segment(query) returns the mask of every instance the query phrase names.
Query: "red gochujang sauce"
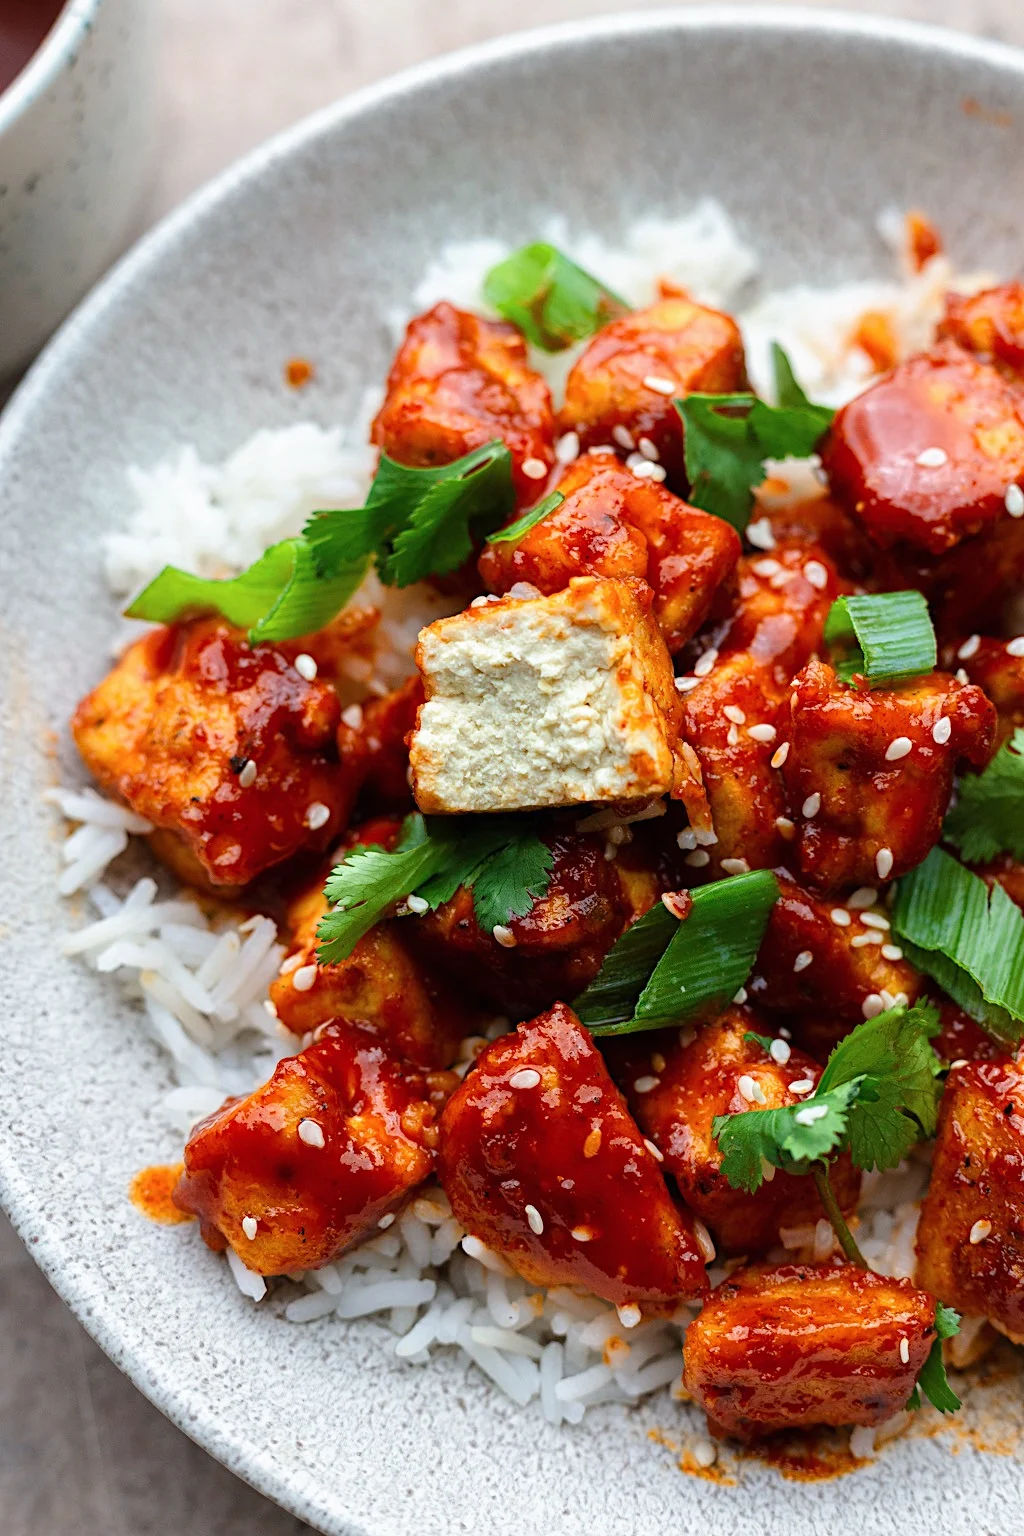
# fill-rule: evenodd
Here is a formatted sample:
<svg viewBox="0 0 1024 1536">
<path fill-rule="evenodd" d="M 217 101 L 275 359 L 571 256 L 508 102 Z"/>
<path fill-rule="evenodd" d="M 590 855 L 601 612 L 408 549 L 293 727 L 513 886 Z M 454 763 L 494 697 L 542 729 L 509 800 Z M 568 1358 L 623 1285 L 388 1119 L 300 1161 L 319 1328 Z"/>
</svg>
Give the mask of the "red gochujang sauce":
<svg viewBox="0 0 1024 1536">
<path fill-rule="evenodd" d="M 65 0 L 0 0 L 0 92 L 6 89 L 22 71 L 49 32 L 64 6 Z"/>
</svg>

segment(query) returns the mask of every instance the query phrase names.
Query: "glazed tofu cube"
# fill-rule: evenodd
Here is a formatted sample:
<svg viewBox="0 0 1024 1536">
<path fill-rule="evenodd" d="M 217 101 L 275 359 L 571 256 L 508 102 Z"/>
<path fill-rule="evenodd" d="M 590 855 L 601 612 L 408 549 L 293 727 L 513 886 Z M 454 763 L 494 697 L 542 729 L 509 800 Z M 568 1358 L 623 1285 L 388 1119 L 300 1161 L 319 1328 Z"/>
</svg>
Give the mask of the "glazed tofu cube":
<svg viewBox="0 0 1024 1536">
<path fill-rule="evenodd" d="M 937 556 L 1006 516 L 1006 487 L 1024 477 L 1024 398 L 1018 385 L 992 364 L 983 362 L 949 341 L 902 363 L 846 405 L 836 417 L 822 455 L 834 494 L 881 546 L 903 542 L 915 549 Z"/>
<path fill-rule="evenodd" d="M 970 1314 L 982 1315 L 1019 1341 L 1024 1341 L 1024 1185 L 1020 1176 L 1024 1160 L 1024 1070 L 1019 1061 L 1005 1059 L 992 1061 L 979 1060 L 950 1070 L 941 1106 L 930 1187 L 923 1206 L 917 1234 L 918 1280 L 946 1303 Z"/>
<path fill-rule="evenodd" d="M 479 561 L 480 574 L 492 591 L 504 594 L 517 582 L 528 582 L 547 595 L 563 589 L 574 575 L 631 576 L 645 579 L 654 592 L 654 613 L 670 652 L 676 652 L 703 623 L 720 586 L 730 577 L 740 553 L 740 538 L 728 523 L 685 503 L 657 482 L 638 477 L 612 454 L 589 453 L 580 457 L 566 469 L 555 487 L 566 500 L 517 541 L 489 543 Z"/>
<path fill-rule="evenodd" d="M 742 558 L 737 568 L 737 597 L 731 609 L 722 610 L 729 623 L 718 644 L 722 653 L 748 651 L 756 661 L 771 668 L 775 680 L 782 688 L 821 647 L 826 618 L 836 597 L 848 589 L 822 546 L 801 540 L 779 541 L 770 553 Z"/>
<path fill-rule="evenodd" d="M 634 856 L 635 845 L 625 845 L 610 859 L 604 835 L 582 835 L 569 826 L 543 834 L 553 855 L 547 891 L 520 917 L 512 917 L 497 937 L 479 926 L 472 893 L 463 886 L 435 912 L 407 921 L 402 933 L 428 965 L 450 978 L 453 990 L 477 995 L 502 1013 L 523 1018 L 551 1006 L 558 998 L 578 996 L 595 976 L 615 940 L 658 899 L 660 887 L 650 862 Z"/>
<path fill-rule="evenodd" d="M 775 904 L 747 988 L 752 1004 L 783 1016 L 787 1025 L 795 1015 L 812 1019 L 828 1018 L 834 1027 L 829 1047 L 880 1005 L 915 1002 L 923 989 L 921 976 L 900 953 L 885 914 L 875 906 L 848 908 L 844 903 L 815 896 L 791 880 L 780 878 L 780 895 Z"/>
<path fill-rule="evenodd" d="M 786 1264 L 777 1267 L 757 1266 L 737 1271 L 713 1291 L 697 1319 L 688 1328 L 684 1345 L 684 1384 L 704 1410 L 715 1432 L 746 1440 L 777 1431 L 817 1425 L 876 1425 L 905 1407 L 935 1337 L 933 1297 L 904 1280 L 896 1280 L 852 1266 Z"/>
<path fill-rule="evenodd" d="M 1017 637 L 1009 641 L 974 635 L 960 638 L 945 650 L 943 658 L 949 669 L 963 668 L 970 680 L 984 691 L 995 707 L 998 716 L 997 742 L 1000 746 L 1017 728 L 1024 727 L 1024 639 Z"/>
<path fill-rule="evenodd" d="M 873 885 L 899 876 L 920 863 L 938 839 L 952 789 L 954 770 L 962 759 L 981 768 L 991 755 L 995 732 L 995 710 L 981 690 L 939 672 L 892 689 L 861 690 L 841 684 L 830 666 L 813 659 L 793 681 L 788 720 L 780 720 L 780 734 L 790 741 L 790 750 L 782 770 L 798 827 L 800 869 L 816 887 L 827 890 L 856 885 Z"/>
<path fill-rule="evenodd" d="M 993 360 L 1015 373 L 1024 369 L 1024 286 L 1019 282 L 1010 282 L 969 295 L 950 293 L 945 296 L 945 312 L 936 332 L 938 339 L 951 339 L 967 350 L 987 360 Z"/>
<path fill-rule="evenodd" d="M 323 852 L 349 814 L 355 791 L 339 768 L 335 741 L 340 709 L 336 692 L 320 679 L 307 680 L 281 651 L 267 644 L 249 646 L 242 634 L 216 618 L 155 629 L 127 649 L 106 679 L 78 705 L 71 727 L 85 764 L 102 785 L 154 825 L 153 847 L 182 877 L 203 885 L 237 888 L 299 851 Z"/>
<path fill-rule="evenodd" d="M 554 418 L 549 390 L 543 378 L 527 365 L 526 345 L 520 332 L 511 324 L 488 320 L 441 302 L 411 321 L 389 374 L 385 399 L 371 429 L 371 440 L 396 461 L 415 468 L 445 465 L 499 437 L 512 453 L 513 476 L 520 501 L 529 505 L 553 464 Z"/>
<path fill-rule="evenodd" d="M 652 615 L 650 590 L 644 584 L 580 576 L 555 595 L 488 602 L 423 629 L 415 654 L 426 692 L 410 751 L 414 796 L 422 811 L 436 813 L 507 811 L 606 801 L 627 801 L 668 793 L 676 783 L 678 701 L 668 652 Z"/>
<path fill-rule="evenodd" d="M 745 387 L 745 364 L 742 339 L 738 326 L 728 315 L 699 305 L 684 296 L 673 295 L 612 322 L 596 333 L 569 373 L 560 418 L 561 429 L 578 431 L 583 447 L 615 444 L 624 430 L 639 447 L 641 437 L 650 441 L 674 481 L 683 483 L 682 426 L 672 398 L 696 392 L 728 393 Z"/>
<path fill-rule="evenodd" d="M 431 1085 L 422 1074 L 393 1060 L 375 1034 L 353 1025 L 330 1024 L 304 1052 L 280 1062 L 269 1082 L 244 1099 L 234 1099 L 194 1129 L 184 1152 L 184 1170 L 174 1194 L 176 1206 L 199 1219 L 204 1239 L 217 1250 L 230 1245 L 247 1267 L 267 1276 L 320 1267 L 377 1230 L 381 1218 L 398 1210 L 410 1192 L 432 1172 L 437 1141 L 437 1116 L 444 1092 L 455 1080 L 451 1074 L 438 1074 Z"/>
<path fill-rule="evenodd" d="M 783 1062 L 776 1060 L 755 1041 L 744 1038 L 749 1031 L 771 1034 L 771 1028 L 750 1009 L 733 1007 L 720 1019 L 703 1027 L 690 1042 L 678 1030 L 633 1038 L 646 1049 L 629 1048 L 628 1070 L 616 1072 L 641 1130 L 658 1146 L 687 1206 L 708 1226 L 720 1253 L 757 1255 L 780 1243 L 779 1228 L 813 1224 L 824 1214 L 812 1179 L 778 1171 L 753 1194 L 732 1187 L 721 1171 L 722 1158 L 711 1130 L 714 1116 L 777 1108 L 803 1101 L 817 1083 L 823 1069 L 809 1057 L 779 1041 Z M 836 1197 L 846 1215 L 856 1208 L 861 1179 L 846 1153 L 831 1164 L 831 1180 Z M 740 1080 L 755 1097 L 751 1100 L 740 1089 Z"/>
<path fill-rule="evenodd" d="M 690 1216 L 672 1202 L 657 1159 L 644 1142 L 589 1035 L 568 1007 L 561 1004 L 489 1046 L 449 1101 L 442 1116 L 439 1175 L 454 1212 L 465 1228 L 532 1284 L 577 1286 L 620 1306 L 666 1306 L 706 1290 L 704 1256 Z"/>
</svg>

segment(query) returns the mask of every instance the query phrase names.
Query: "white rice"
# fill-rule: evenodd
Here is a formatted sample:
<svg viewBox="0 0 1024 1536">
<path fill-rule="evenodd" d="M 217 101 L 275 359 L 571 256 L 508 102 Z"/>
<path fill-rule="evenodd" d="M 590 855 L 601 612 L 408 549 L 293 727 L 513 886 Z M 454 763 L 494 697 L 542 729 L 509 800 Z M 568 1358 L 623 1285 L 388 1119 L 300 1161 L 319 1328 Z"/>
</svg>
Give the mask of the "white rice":
<svg viewBox="0 0 1024 1536">
<path fill-rule="evenodd" d="M 288 1278 L 301 1288 L 283 1307 L 290 1323 L 382 1317 L 397 1336 L 393 1352 L 412 1366 L 425 1365 L 440 1349 L 459 1352 L 520 1406 L 536 1401 L 546 1421 L 576 1423 L 598 1402 L 632 1403 L 667 1386 L 680 1398 L 681 1341 L 695 1309 L 681 1305 L 672 1320 L 625 1325 L 614 1307 L 564 1288 L 538 1292 L 459 1226 L 441 1189 L 430 1187 L 373 1240 L 318 1271 Z M 192 1125 L 231 1095 L 250 1092 L 298 1042 L 269 1012 L 266 993 L 286 952 L 269 917 L 205 916 L 193 894 L 146 876 L 127 888 L 106 870 L 149 825 L 89 788 L 66 788 L 47 796 L 77 828 L 62 846 L 61 894 L 84 891 L 96 917 L 66 937 L 63 951 L 114 975 L 169 1058 L 176 1085 L 160 1100 L 172 1158 Z M 758 294 L 757 261 L 720 206 L 706 199 L 681 219 L 639 221 L 619 248 L 554 224 L 543 233 L 635 305 L 651 302 L 660 276 L 739 316 L 754 381 L 766 394 L 768 344 L 779 339 L 811 395 L 838 404 L 862 387 L 868 365 L 848 342 L 857 318 L 866 308 L 886 310 L 905 351 L 921 345 L 937 318 L 945 289 L 977 287 L 982 279 L 957 279 L 945 257 L 937 257 L 919 274 L 890 280 Z M 190 445 L 152 468 L 127 471 L 137 505 L 124 530 L 105 540 L 106 569 L 112 596 L 124 599 L 169 562 L 212 576 L 227 575 L 256 559 L 270 542 L 298 533 L 311 510 L 362 503 L 374 465 L 365 434 L 380 391 L 370 391 L 349 431 L 306 424 L 257 432 L 221 465 L 204 464 Z M 914 1231 L 928 1168 L 919 1157 L 891 1174 L 866 1178 L 858 1238 L 869 1262 L 881 1272 L 912 1276 Z M 353 696 L 388 689 L 409 672 L 417 629 L 451 605 L 424 590 L 386 591 L 371 576 L 354 601 L 382 611 L 375 656 L 352 658 Z M 453 244 L 428 269 L 413 296 L 413 312 L 443 298 L 480 309 L 482 276 L 508 249 L 496 241 Z M 831 1227 L 785 1230 L 774 1259 L 821 1259 L 834 1250 Z M 816 461 L 771 466 L 796 495 L 820 490 Z M 269 1288 L 229 1250 L 226 1261 L 241 1293 L 257 1304 Z M 906 1423 L 853 1433 L 854 1454 L 870 1456 L 880 1440 Z M 535 356 L 557 391 L 572 358 Z M 701 1439 L 693 1452 L 708 1465 L 715 1449 Z M 710 1276 L 719 1282 L 728 1271 L 717 1265 Z M 894 240 L 892 216 L 881 221 Z"/>
</svg>

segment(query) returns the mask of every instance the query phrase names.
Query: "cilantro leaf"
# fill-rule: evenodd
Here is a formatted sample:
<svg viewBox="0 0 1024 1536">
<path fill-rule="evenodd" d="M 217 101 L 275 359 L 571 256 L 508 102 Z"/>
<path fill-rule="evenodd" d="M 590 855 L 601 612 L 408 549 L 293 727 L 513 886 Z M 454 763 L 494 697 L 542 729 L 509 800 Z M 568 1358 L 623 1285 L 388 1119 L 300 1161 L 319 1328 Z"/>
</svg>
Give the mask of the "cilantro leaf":
<svg viewBox="0 0 1024 1536">
<path fill-rule="evenodd" d="M 552 493 L 512 523 L 507 525 L 488 535 L 487 542 L 492 544 L 517 541 L 564 502 L 565 498 L 563 494 L 557 491 Z"/>
<path fill-rule="evenodd" d="M 828 1093 L 816 1094 L 805 1102 L 770 1110 L 749 1110 L 713 1117 L 712 1131 L 722 1153 L 722 1170 L 731 1186 L 752 1193 L 762 1184 L 764 1162 L 790 1173 L 808 1172 L 812 1162 L 823 1159 L 839 1148 L 847 1133 L 849 1108 L 857 1097 L 859 1082 L 854 1080 L 839 1085 Z"/>
<path fill-rule="evenodd" d="M 500 849 L 481 866 L 471 883 L 477 920 L 484 930 L 490 932 L 496 925 L 507 925 L 510 918 L 526 916 L 536 900 L 546 893 L 554 857 L 551 849 L 531 831 L 524 831 Z"/>
<path fill-rule="evenodd" d="M 399 902 L 437 871 L 444 856 L 443 846 L 429 840 L 422 816 L 414 815 L 406 818 L 401 839 L 395 849 L 389 852 L 377 845 L 359 845 L 348 851 L 343 859 L 332 871 L 325 884 L 325 896 L 331 908 L 318 925 L 318 960 L 323 964 L 337 963 L 349 955 L 366 932 Z"/>
<path fill-rule="evenodd" d="M 329 578 L 340 564 L 373 554 L 383 583 L 402 587 L 431 575 L 443 575 L 457 569 L 472 553 L 474 541 L 497 528 L 507 519 L 515 504 L 510 452 L 501 440 L 496 439 L 449 464 L 425 468 L 404 467 L 383 453 L 364 508 L 317 511 L 307 523 L 303 532 L 322 575 Z"/>
<path fill-rule="evenodd" d="M 206 579 L 173 566 L 165 566 L 125 610 L 125 616 L 164 624 L 204 613 L 217 612 L 235 626 L 247 629 L 250 643 L 278 641 L 313 633 L 331 621 L 360 585 L 369 564 L 365 555 L 338 561 L 329 579 L 323 579 L 308 547 L 301 538 L 290 538 L 272 546 L 254 563 L 234 578 Z"/>
<path fill-rule="evenodd" d="M 920 1395 L 922 1391 L 932 1404 L 942 1413 L 956 1412 L 961 1406 L 961 1401 L 952 1390 L 947 1379 L 943 1358 L 942 1341 L 959 1333 L 960 1314 L 941 1303 L 937 1303 L 935 1321 L 936 1337 L 918 1377 L 918 1383 L 907 1406 L 920 1407 Z"/>
<path fill-rule="evenodd" d="M 944 837 L 956 846 L 964 859 L 971 863 L 983 862 L 1007 852 L 1017 859 L 1024 859 L 1024 729 L 1018 728 L 980 775 L 966 775 L 959 781 L 957 805 L 945 819 Z"/>
<path fill-rule="evenodd" d="M 772 1039 L 753 1031 L 747 1031 L 744 1035 L 744 1041 L 748 1041 L 759 1045 L 765 1052 L 770 1054 Z"/>
<path fill-rule="evenodd" d="M 830 426 L 835 414 L 832 408 L 812 403 L 796 379 L 789 357 L 779 343 L 772 341 L 771 348 L 776 404 L 792 411 L 804 411 L 809 413 L 809 421 L 818 425 L 821 436 Z"/>
<path fill-rule="evenodd" d="M 823 637 L 827 645 L 841 651 L 834 668 L 842 681 L 849 683 L 854 675 L 861 674 L 872 684 L 887 684 L 933 671 L 937 663 L 937 641 L 926 601 L 921 592 L 912 589 L 878 594 L 864 594 L 840 597 L 832 605 L 826 620 Z"/>
<path fill-rule="evenodd" d="M 538 242 L 523 246 L 488 272 L 483 287 L 484 298 L 497 312 L 517 326 L 531 343 L 548 352 L 557 352 L 590 335 L 629 309 L 627 303 L 551 244 Z"/>
<path fill-rule="evenodd" d="M 847 1137 L 853 1162 L 859 1167 L 885 1169 L 896 1165 L 922 1135 L 934 1134 L 941 1088 L 937 1075 L 941 1062 L 929 1042 L 939 1029 L 937 1010 L 929 1005 L 916 1005 L 913 1009 L 893 1008 L 859 1025 L 832 1050 L 815 1094 L 805 1102 L 814 1103 L 818 1093 L 824 1093 L 844 1082 L 858 1081 L 857 1099 L 851 1104 Z"/>
</svg>

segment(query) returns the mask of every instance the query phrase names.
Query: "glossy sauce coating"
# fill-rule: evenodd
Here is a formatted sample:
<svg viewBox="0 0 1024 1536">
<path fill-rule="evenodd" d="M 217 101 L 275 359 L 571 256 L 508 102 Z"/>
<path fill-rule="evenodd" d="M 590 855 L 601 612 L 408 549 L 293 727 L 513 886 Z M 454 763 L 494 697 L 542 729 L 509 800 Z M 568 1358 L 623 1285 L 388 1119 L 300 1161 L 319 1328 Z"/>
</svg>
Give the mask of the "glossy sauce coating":
<svg viewBox="0 0 1024 1536">
<path fill-rule="evenodd" d="M 1024 284 L 1014 281 L 969 295 L 951 293 L 946 296 L 944 314 L 937 330 L 937 338 L 951 340 L 987 361 L 991 360 L 1003 366 L 1014 376 L 1024 371 Z"/>
<path fill-rule="evenodd" d="M 746 1440 L 783 1429 L 814 1425 L 878 1424 L 905 1406 L 934 1339 L 935 1300 L 906 1280 L 896 1280 L 850 1265 L 787 1265 L 757 1266 L 737 1271 L 715 1289 L 686 1333 L 683 1382 L 707 1414 L 712 1431 Z"/>
<path fill-rule="evenodd" d="M 417 711 L 423 700 L 423 686 L 418 674 L 385 696 L 367 699 L 359 708 L 355 717 L 346 709 L 338 725 L 337 747 L 345 775 L 357 792 L 359 809 L 375 815 L 387 813 L 404 814 L 414 809 L 408 774 L 409 766 L 408 740 L 416 724 Z"/>
<path fill-rule="evenodd" d="M 241 634 L 219 619 L 202 619 L 152 631 L 128 648 L 106 679 L 78 705 L 71 728 L 84 761 L 102 785 L 165 835 L 153 845 L 183 877 L 216 886 L 239 887 L 298 851 L 323 851 L 349 813 L 352 798 L 338 768 L 334 738 L 340 712 L 338 697 L 328 683 L 303 678 L 287 658 L 270 645 L 248 646 Z"/>
<path fill-rule="evenodd" d="M 689 1214 L 672 1203 L 657 1160 L 643 1140 L 590 1037 L 567 1005 L 560 1004 L 487 1047 L 447 1104 L 442 1119 L 438 1172 L 454 1213 L 472 1235 L 499 1254 L 531 1284 L 579 1286 L 615 1304 L 651 1304 L 658 1308 L 706 1290 L 704 1262 Z"/>
<path fill-rule="evenodd" d="M 247 1267 L 268 1276 L 319 1267 L 376 1230 L 381 1218 L 398 1210 L 410 1192 L 431 1173 L 437 1146 L 437 1111 L 455 1080 L 449 1073 L 427 1076 L 392 1059 L 377 1036 L 352 1024 L 328 1024 L 313 1045 L 279 1064 L 269 1082 L 246 1098 L 232 1100 L 194 1129 L 184 1151 L 184 1171 L 173 1197 L 181 1211 L 198 1216 L 205 1240 L 219 1250 L 229 1244 Z"/>
<path fill-rule="evenodd" d="M 1018 728 L 1024 727 L 1024 655 L 1014 654 L 1008 647 L 1015 642 L 983 636 L 961 636 L 946 648 L 943 659 L 949 669 L 963 668 L 972 683 L 982 688 L 995 707 L 997 714 L 997 745 L 1001 745 Z"/>
</svg>

